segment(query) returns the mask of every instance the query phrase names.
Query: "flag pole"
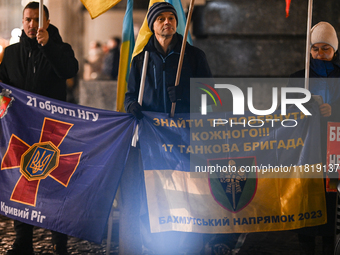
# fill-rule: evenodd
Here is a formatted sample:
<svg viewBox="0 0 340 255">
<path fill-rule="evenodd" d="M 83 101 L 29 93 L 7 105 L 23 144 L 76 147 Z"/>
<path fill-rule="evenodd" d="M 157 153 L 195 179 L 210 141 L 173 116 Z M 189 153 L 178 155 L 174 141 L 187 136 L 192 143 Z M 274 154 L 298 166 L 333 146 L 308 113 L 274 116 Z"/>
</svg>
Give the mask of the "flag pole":
<svg viewBox="0 0 340 255">
<path fill-rule="evenodd" d="M 112 204 L 111 210 L 109 215 L 108 224 L 107 240 L 106 251 L 106 255 L 110 255 L 111 245 L 112 234 L 113 218 L 114 211 L 114 207 Z"/>
<path fill-rule="evenodd" d="M 43 12 L 44 8 L 43 7 L 43 0 L 40 0 L 39 5 L 39 28 L 42 28 L 43 26 Z"/>
<path fill-rule="evenodd" d="M 309 91 L 309 76 L 310 58 L 310 52 L 311 46 L 310 48 L 311 40 L 311 35 L 310 37 L 311 32 L 312 14 L 313 4 L 313 0 L 309 0 L 308 9 L 307 28 L 306 48 L 306 52 L 305 69 L 305 89 L 308 89 Z"/>
<path fill-rule="evenodd" d="M 175 82 L 175 86 L 178 86 L 179 84 L 182 67 L 184 56 L 186 44 L 189 28 L 190 23 L 194 5 L 194 1 L 196 0 L 191 0 L 190 2 L 188 16 L 184 34 L 182 44 L 179 61 L 176 78 Z M 176 102 L 173 102 L 172 104 L 170 116 L 172 118 L 174 117 Z"/>
<path fill-rule="evenodd" d="M 142 105 L 144 90 L 146 77 L 147 67 L 149 56 L 149 52 L 145 50 L 145 54 L 143 64 L 142 74 L 141 78 L 139 94 L 138 98 L 138 102 L 141 106 Z M 132 143 L 131 145 L 135 148 L 138 140 L 138 124 L 137 125 L 132 139 Z"/>
</svg>

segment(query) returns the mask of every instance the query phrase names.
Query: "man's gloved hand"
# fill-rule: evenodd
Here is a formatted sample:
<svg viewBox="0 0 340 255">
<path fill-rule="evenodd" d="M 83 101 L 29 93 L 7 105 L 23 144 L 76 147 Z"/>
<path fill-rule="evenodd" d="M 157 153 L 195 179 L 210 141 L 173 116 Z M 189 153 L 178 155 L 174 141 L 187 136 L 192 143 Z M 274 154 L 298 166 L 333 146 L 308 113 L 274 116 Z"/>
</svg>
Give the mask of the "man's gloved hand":
<svg viewBox="0 0 340 255">
<path fill-rule="evenodd" d="M 181 87 L 179 86 L 171 86 L 167 88 L 168 94 L 171 102 L 175 102 L 180 99 L 181 93 Z"/>
<path fill-rule="evenodd" d="M 131 103 L 127 110 L 129 112 L 127 113 L 132 113 L 138 120 L 142 119 L 144 116 L 142 112 L 142 108 L 140 104 L 138 102 L 134 102 L 132 103 Z"/>
</svg>

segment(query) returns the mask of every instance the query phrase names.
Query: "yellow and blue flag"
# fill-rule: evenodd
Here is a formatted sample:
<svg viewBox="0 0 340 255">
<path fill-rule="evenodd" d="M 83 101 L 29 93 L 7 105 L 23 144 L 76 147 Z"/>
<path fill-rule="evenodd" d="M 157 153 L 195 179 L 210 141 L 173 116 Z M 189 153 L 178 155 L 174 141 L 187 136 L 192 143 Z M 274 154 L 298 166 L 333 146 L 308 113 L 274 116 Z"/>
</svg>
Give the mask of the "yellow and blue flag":
<svg viewBox="0 0 340 255">
<path fill-rule="evenodd" d="M 178 18 L 178 22 L 177 31 L 179 34 L 184 35 L 186 23 L 186 17 L 180 0 L 167 0 L 165 1 L 173 5 L 176 10 Z M 188 33 L 187 43 L 188 41 L 191 45 L 192 43 L 192 39 L 190 33 Z"/>
<path fill-rule="evenodd" d="M 148 26 L 146 16 L 137 37 L 136 44 L 132 43 L 133 37 L 133 24 L 132 9 L 133 1 L 129 0 L 128 3 L 123 25 L 123 44 L 121 48 L 121 55 L 119 69 L 117 91 L 117 105 L 116 109 L 120 112 L 124 112 L 124 104 L 125 94 L 127 90 L 127 84 L 131 60 L 135 56 L 141 52 L 147 43 L 152 34 L 152 33 Z M 178 23 L 177 32 L 183 35 L 185 30 L 186 20 L 184 11 L 182 6 L 180 0 L 166 0 L 170 3 L 175 7 L 178 17 Z M 149 5 L 149 9 L 155 2 L 162 2 L 162 0 L 150 0 Z M 187 41 L 192 44 L 190 33 L 188 33 Z"/>
<path fill-rule="evenodd" d="M 118 75 L 117 90 L 116 110 L 120 112 L 124 112 L 124 104 L 125 94 L 127 90 L 127 85 L 129 74 L 132 55 L 133 50 L 135 45 L 134 35 L 133 18 L 133 0 L 128 0 L 127 7 L 123 22 L 122 41 L 120 56 L 119 69 Z"/>
<path fill-rule="evenodd" d="M 320 142 L 319 134 L 320 130 L 318 109 L 316 104 L 312 111 L 313 117 L 303 116 L 299 110 L 291 109 L 286 116 L 296 115 L 300 125 L 293 128 L 278 125 L 272 126 L 268 123 L 259 128 L 253 128 L 240 125 L 223 125 L 213 126 L 211 120 L 223 119 L 230 121 L 235 116 L 230 113 L 211 113 L 209 117 L 198 114 L 177 114 L 176 120 L 163 113 L 145 112 L 144 117 L 140 122 L 140 134 L 139 139 L 143 163 L 151 233 L 174 231 L 204 233 L 242 233 L 287 230 L 326 224 L 326 210 L 322 166 L 319 146 Z M 279 119 L 284 118 L 278 111 L 272 114 Z M 242 118 L 250 119 L 257 118 L 248 113 Z"/>
</svg>

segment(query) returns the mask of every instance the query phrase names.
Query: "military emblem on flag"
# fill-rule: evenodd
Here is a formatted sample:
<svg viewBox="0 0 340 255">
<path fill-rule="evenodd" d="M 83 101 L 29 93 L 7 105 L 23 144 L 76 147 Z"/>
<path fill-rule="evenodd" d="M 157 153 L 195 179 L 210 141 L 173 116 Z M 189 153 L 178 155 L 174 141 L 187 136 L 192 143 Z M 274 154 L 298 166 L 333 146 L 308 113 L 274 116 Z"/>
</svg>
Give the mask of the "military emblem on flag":
<svg viewBox="0 0 340 255">
<path fill-rule="evenodd" d="M 210 174 L 209 182 L 211 193 L 217 203 L 228 211 L 235 213 L 245 208 L 251 201 L 254 197 L 256 192 L 257 186 L 256 157 L 241 157 L 239 158 L 231 158 L 211 159 L 207 161 L 210 166 L 215 166 L 221 170 Z"/>
<path fill-rule="evenodd" d="M 11 90 L 7 89 L 3 89 L 0 95 L 0 119 L 2 119 L 7 113 L 8 109 L 11 105 L 14 100 L 14 98 L 12 97 L 10 97 L 11 92 L 12 94 Z"/>
<path fill-rule="evenodd" d="M 21 177 L 19 178 L 11 196 L 11 200 L 20 203 L 35 206 L 40 182 L 48 177 L 52 178 L 63 186 L 67 187 L 71 178 L 78 166 L 82 152 L 78 152 L 70 154 L 60 154 L 59 145 L 61 144 L 67 135 L 73 124 L 45 118 L 41 132 L 39 143 L 36 143 L 30 146 L 19 138 L 13 134 L 1 164 L 1 170 L 20 168 Z"/>
</svg>

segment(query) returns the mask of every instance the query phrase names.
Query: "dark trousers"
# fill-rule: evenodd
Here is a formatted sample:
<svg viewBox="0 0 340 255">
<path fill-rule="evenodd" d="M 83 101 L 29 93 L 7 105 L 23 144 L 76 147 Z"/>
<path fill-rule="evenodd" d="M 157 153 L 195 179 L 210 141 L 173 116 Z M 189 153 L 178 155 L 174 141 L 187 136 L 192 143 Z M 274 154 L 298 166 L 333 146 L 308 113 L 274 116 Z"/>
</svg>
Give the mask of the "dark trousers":
<svg viewBox="0 0 340 255">
<path fill-rule="evenodd" d="M 142 164 L 139 149 L 134 147 L 131 147 L 123 173 L 120 181 L 119 216 L 119 255 L 137 254 L 135 255 L 142 254 L 142 239 L 140 229 L 140 216 L 142 196 L 142 187 L 143 179 Z"/>
<path fill-rule="evenodd" d="M 299 241 L 300 247 L 300 255 L 315 255 L 315 236 L 322 236 L 322 255 L 334 255 L 335 237 L 335 230 L 336 224 L 335 220 L 336 216 L 336 203 L 337 193 L 333 192 L 326 192 L 327 219 L 327 223 L 323 225 L 305 228 L 297 230 L 298 234 Z"/>
<path fill-rule="evenodd" d="M 16 237 L 15 241 L 13 245 L 13 250 L 17 251 L 24 255 L 25 254 L 32 254 L 33 252 L 33 225 L 31 225 L 15 220 L 14 221 L 14 228 L 16 233 Z M 58 232 L 52 231 L 52 243 L 55 251 L 66 252 L 67 248 L 66 249 L 67 245 L 68 235 L 64 234 Z"/>
</svg>

